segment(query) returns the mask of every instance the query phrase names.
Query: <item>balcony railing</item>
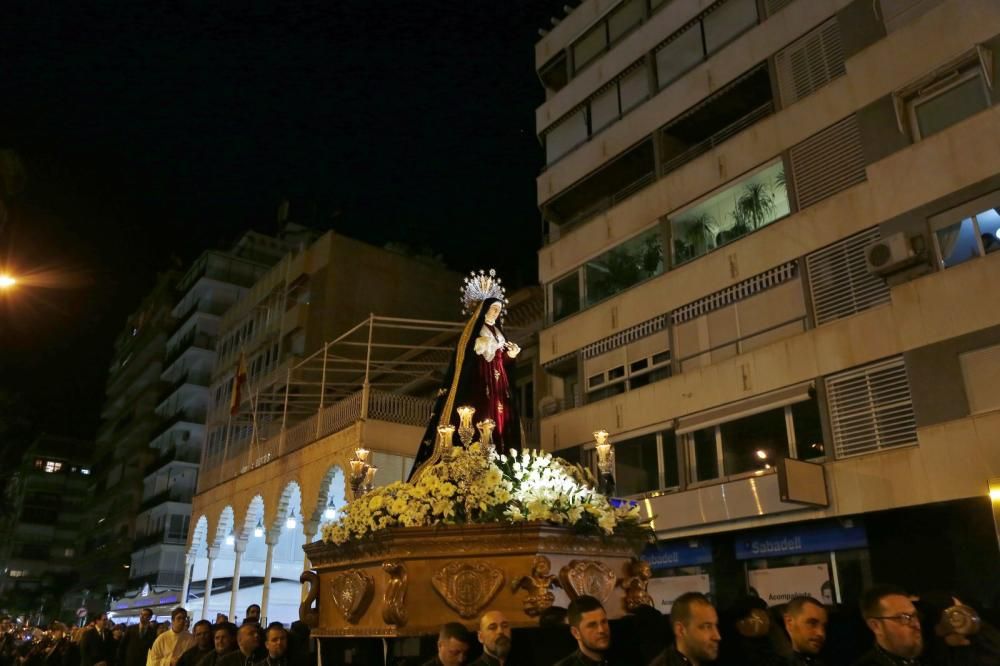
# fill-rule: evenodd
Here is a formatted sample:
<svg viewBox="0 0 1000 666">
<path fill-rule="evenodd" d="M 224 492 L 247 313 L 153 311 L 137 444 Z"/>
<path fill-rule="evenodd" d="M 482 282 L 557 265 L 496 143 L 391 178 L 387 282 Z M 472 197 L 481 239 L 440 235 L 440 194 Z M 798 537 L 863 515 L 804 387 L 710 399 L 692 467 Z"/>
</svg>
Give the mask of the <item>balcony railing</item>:
<svg viewBox="0 0 1000 666">
<path fill-rule="evenodd" d="M 171 383 L 166 384 L 161 390 L 159 394 L 159 402 L 161 403 L 168 398 L 183 385 L 190 384 L 195 386 L 206 387 L 210 385 L 210 374 L 207 372 L 194 372 L 189 370 L 185 372 L 176 380 Z"/>
<path fill-rule="evenodd" d="M 364 391 L 358 391 L 347 398 L 325 408 L 316 414 L 283 430 L 277 422 L 260 426 L 258 440 L 254 447 L 257 457 L 248 463 L 245 456 L 238 456 L 200 470 L 198 492 L 203 492 L 208 489 L 305 446 L 317 440 L 347 428 L 363 417 Z M 365 418 L 407 425 L 423 426 L 428 422 L 434 400 L 374 390 L 368 393 L 368 403 Z"/>
<path fill-rule="evenodd" d="M 202 425 L 205 423 L 206 413 L 187 410 L 180 410 L 169 417 L 159 426 L 152 431 L 149 437 L 151 441 L 157 438 L 179 422 L 187 422 Z"/>
<path fill-rule="evenodd" d="M 171 462 L 176 462 L 196 463 L 200 462 L 200 454 L 194 450 L 181 450 L 179 453 L 176 447 L 171 447 L 145 467 L 145 475 L 148 476 Z"/>
<path fill-rule="evenodd" d="M 765 117 L 771 115 L 774 110 L 773 102 L 769 101 L 727 126 L 719 130 L 708 137 L 667 160 L 661 165 L 661 174 L 664 175 L 691 161 L 721 144 Z"/>
<path fill-rule="evenodd" d="M 228 303 L 221 303 L 213 301 L 198 300 L 188 308 L 185 312 L 175 319 L 174 323 L 170 328 L 168 332 L 168 336 L 173 336 L 195 312 L 199 312 L 214 315 L 222 315 L 232 305 Z"/>
<path fill-rule="evenodd" d="M 209 351 L 214 351 L 216 341 L 214 337 L 193 330 L 173 346 L 167 353 L 164 362 L 164 368 L 168 367 L 188 349 L 194 347 L 200 348 Z"/>
<path fill-rule="evenodd" d="M 180 490 L 174 489 L 168 489 L 157 494 L 142 501 L 140 505 L 140 511 L 144 511 L 169 501 L 187 503 L 191 502 L 193 491 Z"/>
</svg>

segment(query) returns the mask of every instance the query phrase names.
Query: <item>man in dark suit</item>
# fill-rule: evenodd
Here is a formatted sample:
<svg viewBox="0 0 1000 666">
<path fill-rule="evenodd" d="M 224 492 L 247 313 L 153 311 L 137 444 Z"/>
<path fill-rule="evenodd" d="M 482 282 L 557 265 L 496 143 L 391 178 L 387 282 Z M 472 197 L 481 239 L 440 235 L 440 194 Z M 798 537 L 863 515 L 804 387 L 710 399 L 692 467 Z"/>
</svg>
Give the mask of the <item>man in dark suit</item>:
<svg viewBox="0 0 1000 666">
<path fill-rule="evenodd" d="M 81 666 L 115 666 L 115 655 L 112 649 L 113 640 L 109 626 L 110 622 L 105 614 L 101 614 L 96 619 L 92 628 L 86 629 L 81 637 L 79 646 L 81 659 Z"/>
<path fill-rule="evenodd" d="M 151 625 L 152 613 L 151 609 L 143 609 L 139 616 L 139 625 L 129 626 L 119 645 L 117 657 L 117 666 L 145 666 L 147 661 L 147 654 L 156 638 L 157 632 Z"/>
</svg>

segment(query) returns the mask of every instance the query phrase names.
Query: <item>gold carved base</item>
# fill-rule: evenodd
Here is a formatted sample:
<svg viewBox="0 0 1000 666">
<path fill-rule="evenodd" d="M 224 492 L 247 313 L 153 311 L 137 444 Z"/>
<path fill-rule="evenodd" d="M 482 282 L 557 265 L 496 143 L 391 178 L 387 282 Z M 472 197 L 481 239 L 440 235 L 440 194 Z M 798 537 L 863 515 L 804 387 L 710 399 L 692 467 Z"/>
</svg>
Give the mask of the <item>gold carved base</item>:
<svg viewBox="0 0 1000 666">
<path fill-rule="evenodd" d="M 367 541 L 339 546 L 318 542 L 304 547 L 317 575 L 307 577 L 313 589 L 300 614 L 314 622 L 313 636 L 409 636 L 435 633 L 446 622 L 458 621 L 470 626 L 487 609 L 501 610 L 515 626 L 537 626 L 538 616 L 552 605 L 565 607 L 576 595 L 590 593 L 601 598 L 611 619 L 621 616 L 636 606 L 634 550 L 624 539 L 580 536 L 567 529 L 541 524 L 526 524 L 517 526 L 495 525 L 446 526 L 434 528 L 403 528 L 386 530 Z"/>
</svg>

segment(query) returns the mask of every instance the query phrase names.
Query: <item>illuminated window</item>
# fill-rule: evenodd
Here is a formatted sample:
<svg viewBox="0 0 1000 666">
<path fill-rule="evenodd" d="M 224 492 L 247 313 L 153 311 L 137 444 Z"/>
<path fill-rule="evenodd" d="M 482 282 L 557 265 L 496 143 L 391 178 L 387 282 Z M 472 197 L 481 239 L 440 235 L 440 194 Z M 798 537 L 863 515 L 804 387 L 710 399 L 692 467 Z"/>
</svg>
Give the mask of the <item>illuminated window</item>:
<svg viewBox="0 0 1000 666">
<path fill-rule="evenodd" d="M 90 473 L 90 469 L 86 468 L 81 468 L 80 471 L 81 474 L 85 475 L 89 475 Z"/>
<path fill-rule="evenodd" d="M 45 461 L 44 471 L 47 473 L 53 473 L 57 472 L 61 470 L 63 465 L 61 462 L 55 461 Z"/>
</svg>

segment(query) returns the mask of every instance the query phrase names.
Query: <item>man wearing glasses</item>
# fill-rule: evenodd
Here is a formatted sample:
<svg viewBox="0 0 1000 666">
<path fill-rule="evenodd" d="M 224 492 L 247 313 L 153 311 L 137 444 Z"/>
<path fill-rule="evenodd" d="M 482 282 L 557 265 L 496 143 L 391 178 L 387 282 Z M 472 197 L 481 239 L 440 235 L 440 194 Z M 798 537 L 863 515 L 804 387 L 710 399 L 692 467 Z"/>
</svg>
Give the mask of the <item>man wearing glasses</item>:
<svg viewBox="0 0 1000 666">
<path fill-rule="evenodd" d="M 903 589 L 894 586 L 880 585 L 866 590 L 861 599 L 861 612 L 867 625 L 874 635 L 876 644 L 873 649 L 856 662 L 855 666 L 918 666 L 922 663 L 919 658 L 923 650 L 923 643 L 919 616 L 909 596 Z"/>
</svg>

